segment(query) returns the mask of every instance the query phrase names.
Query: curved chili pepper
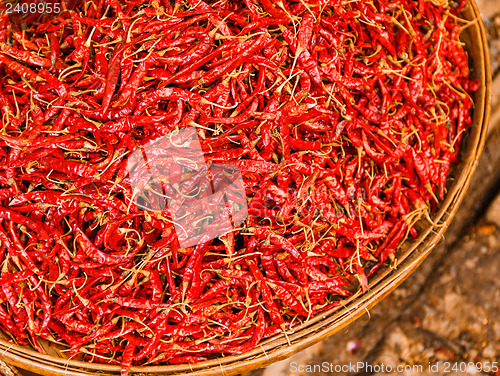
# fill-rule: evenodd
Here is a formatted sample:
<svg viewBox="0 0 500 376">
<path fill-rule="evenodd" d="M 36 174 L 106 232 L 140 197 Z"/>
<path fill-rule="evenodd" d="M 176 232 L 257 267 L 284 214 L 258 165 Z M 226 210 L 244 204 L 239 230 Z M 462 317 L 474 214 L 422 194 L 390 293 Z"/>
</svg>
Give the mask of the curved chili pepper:
<svg viewBox="0 0 500 376">
<path fill-rule="evenodd" d="M 0 62 L 4 64 L 21 76 L 21 77 L 25 77 L 34 81 L 38 80 L 38 76 L 35 72 L 21 64 L 3 54 L 4 53 L 0 53 Z"/>
</svg>

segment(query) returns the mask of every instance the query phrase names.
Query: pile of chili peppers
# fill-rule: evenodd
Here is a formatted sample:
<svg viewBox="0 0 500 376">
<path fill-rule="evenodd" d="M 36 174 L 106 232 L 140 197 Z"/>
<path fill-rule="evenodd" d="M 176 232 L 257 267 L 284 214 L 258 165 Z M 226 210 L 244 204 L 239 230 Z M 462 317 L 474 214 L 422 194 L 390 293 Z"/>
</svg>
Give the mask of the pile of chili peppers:
<svg viewBox="0 0 500 376">
<path fill-rule="evenodd" d="M 241 354 L 258 346 L 264 339 L 288 331 L 336 305 L 358 290 L 366 290 L 369 277 L 384 263 L 395 260 L 397 247 L 408 236 L 416 237 L 415 221 L 435 210 L 446 193 L 446 178 L 471 121 L 472 95 L 480 83 L 469 78 L 468 57 L 458 36 L 466 24 L 458 15 L 465 2 L 410 0 L 271 0 L 212 1 L 208 0 L 144 1 L 96 0 L 84 1 L 43 22 L 12 23 L 5 13 L 0 18 L 0 108 L 2 119 L 0 141 L 0 329 L 19 344 L 30 344 L 41 352 L 40 338 L 63 346 L 63 356 L 120 365 L 126 375 L 131 365 L 196 362 L 224 354 Z M 135 203 L 127 167 L 128 157 L 149 142 L 184 128 L 195 127 L 208 164 L 233 164 L 242 172 L 249 212 L 243 225 L 224 235 L 181 249 L 169 211 L 143 211 Z"/>
</svg>

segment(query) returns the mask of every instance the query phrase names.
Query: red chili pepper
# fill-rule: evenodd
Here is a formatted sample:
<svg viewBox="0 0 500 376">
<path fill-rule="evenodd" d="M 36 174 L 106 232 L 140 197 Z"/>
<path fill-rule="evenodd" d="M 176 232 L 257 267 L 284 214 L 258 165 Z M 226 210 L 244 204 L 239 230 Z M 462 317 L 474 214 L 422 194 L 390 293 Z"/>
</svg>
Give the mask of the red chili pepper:
<svg viewBox="0 0 500 376">
<path fill-rule="evenodd" d="M 38 234 L 41 235 L 41 239 L 49 240 L 48 234 L 44 228 L 43 224 L 37 221 L 32 220 L 8 209 L 0 206 L 0 212 L 1 218 L 5 219 L 12 222 L 24 225 Z"/>
<path fill-rule="evenodd" d="M 261 227 L 257 227 L 255 230 L 255 235 L 261 239 L 269 238 L 272 244 L 279 246 L 284 250 L 290 253 L 294 259 L 300 263 L 302 263 L 304 258 L 302 254 L 295 247 L 292 243 L 285 238 L 269 230 L 269 228 Z"/>
<path fill-rule="evenodd" d="M 2 273 L 2 275 L 0 278 L 0 285 L 2 286 L 10 284 L 15 284 L 25 280 L 31 276 L 35 273 L 31 270 L 25 270 L 20 272 L 12 273 Z"/>
<path fill-rule="evenodd" d="M 264 300 L 267 307 L 270 311 L 269 313 L 272 319 L 275 324 L 283 325 L 284 321 L 273 299 L 272 294 L 270 289 L 267 285 L 265 280 L 262 274 L 253 261 L 248 260 L 246 261 L 254 277 L 258 283 L 260 290 Z"/>
<path fill-rule="evenodd" d="M 127 376 L 129 375 L 129 371 L 132 364 L 133 358 L 133 354 L 135 350 L 136 346 L 133 340 L 129 340 L 129 341 L 123 353 L 121 365 L 121 376 Z"/>
<path fill-rule="evenodd" d="M 16 72 L 19 76 L 27 78 L 32 80 L 35 81 L 38 79 L 38 75 L 30 69 L 1 53 L 0 54 L 0 62 L 4 64 L 11 69 Z"/>
<path fill-rule="evenodd" d="M 159 89 L 150 94 L 139 103 L 134 111 L 134 115 L 138 115 L 142 113 L 148 106 L 161 100 L 179 100 L 186 101 L 196 109 L 201 109 L 200 107 L 203 102 L 203 98 L 198 95 L 178 88 L 172 88 L 167 88 Z"/>
<path fill-rule="evenodd" d="M 272 43 L 272 39 L 265 35 L 261 35 L 257 40 L 251 42 L 247 42 L 248 46 L 242 51 L 242 53 L 235 56 L 228 62 L 212 69 L 203 77 L 202 81 L 205 85 L 209 84 L 218 78 L 231 71 L 243 62 L 248 57 L 255 53 L 258 50 L 264 48 Z"/>
<path fill-rule="evenodd" d="M 305 309 L 303 305 L 294 297 L 294 295 L 281 286 L 276 284 L 270 283 L 270 286 L 276 294 L 287 306 L 298 314 L 307 317 L 309 313 Z"/>
</svg>

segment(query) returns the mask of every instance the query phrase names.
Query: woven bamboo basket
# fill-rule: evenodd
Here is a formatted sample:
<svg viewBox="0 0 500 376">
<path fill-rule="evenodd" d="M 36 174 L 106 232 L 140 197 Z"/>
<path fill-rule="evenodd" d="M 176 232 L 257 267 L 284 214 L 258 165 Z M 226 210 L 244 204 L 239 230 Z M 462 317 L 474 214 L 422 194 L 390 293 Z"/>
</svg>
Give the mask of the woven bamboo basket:
<svg viewBox="0 0 500 376">
<path fill-rule="evenodd" d="M 485 141 L 490 110 L 491 86 L 491 76 L 486 36 L 477 5 L 472 0 L 462 13 L 463 18 L 472 21 L 461 35 L 469 55 L 473 78 L 480 79 L 481 87 L 475 94 L 474 102 L 473 123 L 462 150 L 462 163 L 453 170 L 449 179 L 447 196 L 437 212 L 432 216 L 432 223 L 422 220 L 418 223 L 419 237 L 414 240 L 408 240 L 401 246 L 395 268 L 386 267 L 379 270 L 369 283 L 369 290 L 365 293 L 357 293 L 344 302 L 343 306 L 334 308 L 320 315 L 285 335 L 281 334 L 269 339 L 258 347 L 242 355 L 226 356 L 193 364 L 135 367 L 131 367 L 131 373 L 142 375 L 195 375 L 199 376 L 220 375 L 228 376 L 266 366 L 286 358 L 320 341 L 345 327 L 364 314 L 405 280 L 423 261 L 440 240 L 453 218 L 466 192 L 475 169 Z M 7 341 L 7 337 L 0 332 L 0 359 L 15 366 L 46 376 L 59 375 L 77 376 L 86 375 L 120 375 L 120 367 L 66 359 L 57 347 L 41 340 L 46 353 L 42 354 L 27 346 L 20 346 Z"/>
</svg>

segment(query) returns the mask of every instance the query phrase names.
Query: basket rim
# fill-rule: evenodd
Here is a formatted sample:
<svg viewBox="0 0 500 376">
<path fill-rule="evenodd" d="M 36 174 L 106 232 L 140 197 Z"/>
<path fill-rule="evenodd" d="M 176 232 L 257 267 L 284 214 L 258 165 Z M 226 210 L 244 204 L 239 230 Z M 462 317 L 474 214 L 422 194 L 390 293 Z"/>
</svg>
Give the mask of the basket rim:
<svg viewBox="0 0 500 376">
<path fill-rule="evenodd" d="M 484 83 L 479 90 L 479 97 L 483 102 L 480 108 L 475 107 L 474 116 L 477 127 L 472 131 L 476 133 L 476 138 L 467 141 L 468 160 L 461 163 L 457 178 L 452 184 L 445 200 L 433 217 L 433 221 L 439 222 L 440 227 L 427 226 L 413 243 L 404 242 L 403 247 L 407 247 L 398 261 L 398 269 L 389 271 L 370 281 L 368 291 L 362 294 L 358 291 L 339 307 L 331 309 L 313 318 L 286 335 L 279 334 L 262 343 L 259 347 L 240 355 L 231 355 L 190 364 L 147 366 L 134 366 L 130 368 L 131 373 L 153 374 L 191 374 L 195 371 L 198 376 L 212 375 L 216 373 L 228 376 L 265 366 L 286 358 L 316 343 L 349 325 L 378 303 L 404 281 L 424 260 L 441 240 L 449 223 L 456 213 L 468 187 L 486 140 L 492 95 L 492 78 L 486 32 L 475 0 L 470 0 L 465 10 L 477 21 L 473 27 L 479 38 L 476 42 L 483 58 L 479 80 Z M 16 366 L 33 372 L 72 376 L 87 375 L 103 372 L 114 375 L 120 373 L 120 366 L 110 365 L 58 358 L 8 342 L 0 337 L 0 352 L 3 360 Z"/>
</svg>

